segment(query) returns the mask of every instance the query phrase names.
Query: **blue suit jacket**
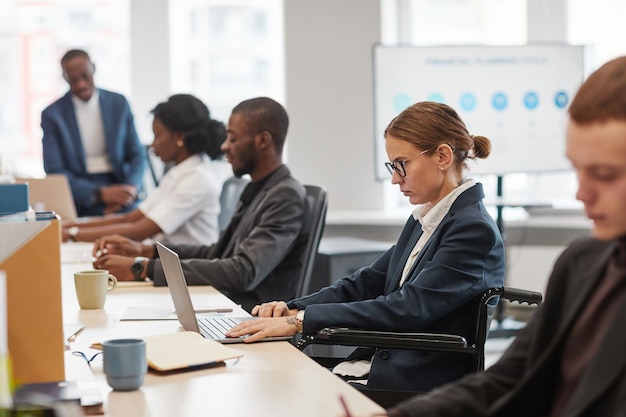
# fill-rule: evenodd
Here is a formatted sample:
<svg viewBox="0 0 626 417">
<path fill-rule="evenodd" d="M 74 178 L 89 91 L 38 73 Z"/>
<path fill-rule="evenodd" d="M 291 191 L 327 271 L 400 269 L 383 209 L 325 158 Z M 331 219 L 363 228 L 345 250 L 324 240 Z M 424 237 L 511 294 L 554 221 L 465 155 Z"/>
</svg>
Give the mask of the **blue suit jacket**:
<svg viewBox="0 0 626 417">
<path fill-rule="evenodd" d="M 470 340 L 475 326 L 472 299 L 488 288 L 503 285 L 505 266 L 504 244 L 498 229 L 482 203 L 483 193 L 482 186 L 477 184 L 460 195 L 419 254 L 407 279 L 399 289 L 399 283 L 406 260 L 422 233 L 421 224 L 410 216 L 396 244 L 369 267 L 361 268 L 352 275 L 317 293 L 289 302 L 290 308 L 306 309 L 303 327 L 304 333 L 313 333 L 325 327 L 345 327 L 376 330 L 450 333 L 464 335 Z M 469 360 L 467 356 L 438 352 L 417 352 L 377 349 L 374 353 L 368 384 L 372 388 L 424 391 L 458 378 L 469 371 Z"/>
<path fill-rule="evenodd" d="M 112 175 L 87 174 L 84 150 L 80 136 L 73 103 L 69 92 L 42 111 L 41 119 L 44 168 L 47 173 L 58 173 L 65 174 L 69 181 L 79 216 L 84 215 L 101 215 L 105 205 L 93 203 L 94 192 L 101 186 L 115 184 L 131 184 L 141 190 L 146 160 L 144 148 L 140 143 L 135 129 L 133 116 L 127 101 L 121 94 L 99 89 L 99 98 L 107 148 L 113 169 Z"/>
</svg>

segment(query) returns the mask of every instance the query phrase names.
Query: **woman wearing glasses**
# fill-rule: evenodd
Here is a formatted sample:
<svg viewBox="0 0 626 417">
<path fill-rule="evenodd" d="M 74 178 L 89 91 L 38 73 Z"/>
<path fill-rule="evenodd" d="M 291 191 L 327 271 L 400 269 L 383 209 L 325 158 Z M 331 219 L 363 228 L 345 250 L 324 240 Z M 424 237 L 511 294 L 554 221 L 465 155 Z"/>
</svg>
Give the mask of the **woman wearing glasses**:
<svg viewBox="0 0 626 417">
<path fill-rule="evenodd" d="M 406 223 L 396 244 L 371 265 L 357 270 L 353 275 L 315 293 L 289 302 L 270 302 L 255 307 L 251 313 L 263 318 L 238 325 L 230 331 L 229 336 L 251 335 L 245 341 L 252 342 L 273 335 L 311 334 L 325 327 L 344 327 L 386 331 L 447 333 L 464 335 L 470 339 L 475 326 L 472 299 L 489 288 L 503 285 L 505 269 L 504 244 L 495 223 L 483 205 L 484 194 L 481 184 L 465 177 L 468 159 L 487 158 L 492 147 L 488 138 L 470 135 L 457 113 L 447 105 L 431 102 L 420 102 L 408 108 L 391 121 L 384 133 L 389 161 L 386 165 L 392 176 L 392 181 L 416 208 Z M 360 377 L 367 380 L 368 388 L 410 391 L 425 391 L 458 378 L 469 371 L 470 358 L 443 352 L 416 352 L 397 350 L 359 350 L 352 357 L 365 354 L 367 361 L 342 363 L 334 372 Z"/>
</svg>

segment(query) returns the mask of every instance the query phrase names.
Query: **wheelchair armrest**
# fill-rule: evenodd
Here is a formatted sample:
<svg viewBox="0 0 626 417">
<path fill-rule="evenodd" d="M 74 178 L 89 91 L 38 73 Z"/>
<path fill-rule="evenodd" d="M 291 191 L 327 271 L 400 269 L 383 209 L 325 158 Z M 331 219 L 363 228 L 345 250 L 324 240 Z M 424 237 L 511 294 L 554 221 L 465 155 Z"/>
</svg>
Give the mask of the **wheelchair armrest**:
<svg viewBox="0 0 626 417">
<path fill-rule="evenodd" d="M 467 342 L 465 338 L 461 336 L 446 334 L 422 333 L 407 333 L 363 330 L 343 328 L 325 328 L 312 335 L 307 335 L 300 340 L 297 347 L 301 350 L 309 344 L 323 344 L 380 348 L 412 350 L 427 350 L 461 352 L 467 350 Z"/>
<path fill-rule="evenodd" d="M 530 291 L 516 288 L 508 287 L 504 287 L 502 291 L 501 297 L 506 299 L 510 301 L 515 301 L 519 303 L 526 303 L 530 305 L 534 304 L 539 305 L 542 301 L 542 294 L 539 292 Z"/>
</svg>

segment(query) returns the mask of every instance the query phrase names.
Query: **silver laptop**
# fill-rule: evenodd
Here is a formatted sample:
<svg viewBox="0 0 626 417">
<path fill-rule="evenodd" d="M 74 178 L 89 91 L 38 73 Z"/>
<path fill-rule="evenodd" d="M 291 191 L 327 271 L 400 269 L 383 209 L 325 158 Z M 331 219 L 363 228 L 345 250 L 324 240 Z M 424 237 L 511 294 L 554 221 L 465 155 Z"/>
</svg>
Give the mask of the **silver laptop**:
<svg viewBox="0 0 626 417">
<path fill-rule="evenodd" d="M 67 177 L 62 174 L 49 174 L 44 178 L 16 178 L 16 182 L 21 183 L 27 183 L 29 192 L 29 202 L 34 211 L 53 211 L 60 215 L 62 219 L 67 221 L 77 219 L 77 214 L 75 204 Z"/>
<path fill-rule="evenodd" d="M 193 306 L 178 254 L 157 241 L 156 246 L 163 269 L 179 322 L 185 330 L 199 333 L 206 338 L 214 340 L 223 343 L 234 343 L 243 342 L 244 337 L 236 338 L 229 338 L 225 336 L 225 333 L 241 321 L 254 319 L 256 318 L 251 316 L 243 317 L 197 317 Z M 284 337 L 272 337 L 264 339 L 262 341 L 290 340 L 290 336 Z"/>
</svg>

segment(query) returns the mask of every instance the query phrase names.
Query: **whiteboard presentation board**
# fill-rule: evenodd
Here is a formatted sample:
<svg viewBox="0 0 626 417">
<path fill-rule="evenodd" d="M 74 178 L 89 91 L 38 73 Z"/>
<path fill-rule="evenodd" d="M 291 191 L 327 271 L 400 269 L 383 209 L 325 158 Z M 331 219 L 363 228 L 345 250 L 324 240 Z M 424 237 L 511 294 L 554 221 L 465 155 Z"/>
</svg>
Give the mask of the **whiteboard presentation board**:
<svg viewBox="0 0 626 417">
<path fill-rule="evenodd" d="M 384 166 L 387 156 L 385 150 L 383 133 L 389 122 L 409 105 L 421 101 L 434 101 L 444 103 L 454 108 L 467 125 L 470 134 L 486 136 L 492 141 L 492 152 L 488 159 L 477 159 L 468 163 L 471 173 L 500 175 L 508 173 L 569 170 L 571 166 L 565 156 L 565 127 L 567 119 L 567 109 L 584 76 L 584 46 L 542 44 L 523 46 L 454 46 L 432 47 L 397 46 L 375 46 L 373 51 L 374 71 L 374 100 L 376 163 L 377 179 L 389 179 L 389 174 Z"/>
</svg>

